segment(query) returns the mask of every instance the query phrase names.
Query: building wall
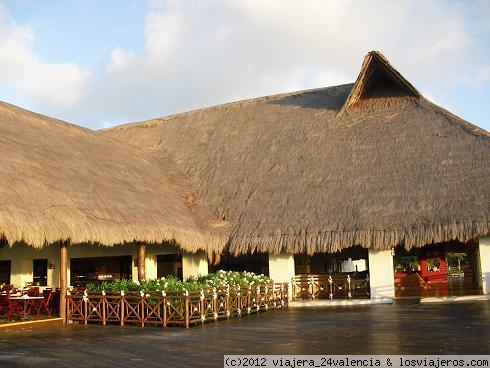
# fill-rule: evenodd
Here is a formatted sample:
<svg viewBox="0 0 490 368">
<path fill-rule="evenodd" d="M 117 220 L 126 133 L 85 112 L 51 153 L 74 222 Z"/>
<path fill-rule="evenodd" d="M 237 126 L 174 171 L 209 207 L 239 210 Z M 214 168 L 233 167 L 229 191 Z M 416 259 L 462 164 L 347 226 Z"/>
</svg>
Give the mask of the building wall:
<svg viewBox="0 0 490 368">
<path fill-rule="evenodd" d="M 289 284 L 288 290 L 288 294 L 290 299 L 292 298 L 292 285 L 291 280 L 295 275 L 295 262 L 294 255 L 292 254 L 281 253 L 276 255 L 270 254 L 269 257 L 269 275 L 274 282 L 287 283 Z"/>
<path fill-rule="evenodd" d="M 295 274 L 295 270 L 294 255 L 290 254 L 282 253 L 277 255 L 269 254 L 269 276 L 276 282 L 286 282 L 290 283 L 292 278 Z"/>
<path fill-rule="evenodd" d="M 13 248 L 5 247 L 0 250 L 0 260 L 11 260 L 11 284 L 19 286 L 24 286 L 28 282 L 33 282 L 33 259 L 47 259 L 48 263 L 47 280 L 48 286 L 59 286 L 59 246 L 48 246 L 41 249 L 37 249 L 24 245 L 17 245 Z"/>
<path fill-rule="evenodd" d="M 206 275 L 208 274 L 208 263 L 207 258 L 205 253 L 201 251 L 194 253 L 190 253 L 184 252 L 182 256 L 182 264 L 183 278 L 184 280 L 191 276 Z"/>
<path fill-rule="evenodd" d="M 481 267 L 482 281 L 482 285 L 483 293 L 490 296 L 490 237 L 483 237 L 479 239 L 479 248 Z"/>
<path fill-rule="evenodd" d="M 371 299 L 378 300 L 392 300 L 394 296 L 394 288 L 393 265 L 393 257 L 390 250 L 375 250 L 369 249 L 368 256 L 369 260 L 369 275 Z"/>
<path fill-rule="evenodd" d="M 47 246 L 41 249 L 37 249 L 23 245 L 17 245 L 11 248 L 7 247 L 0 249 L 0 260 L 11 260 L 11 283 L 22 288 L 28 282 L 33 282 L 33 259 L 48 259 L 47 285 L 51 287 L 59 287 L 60 255 L 59 246 L 55 245 Z M 115 256 L 132 256 L 132 278 L 135 282 L 138 276 L 137 267 L 137 247 L 133 244 L 119 245 L 121 246 L 108 247 L 92 245 L 74 245 L 68 247 L 68 258 L 75 258 L 102 257 Z M 179 248 L 169 245 L 147 245 L 147 255 L 145 263 L 146 271 L 146 279 L 157 278 L 157 255 L 162 254 L 171 254 L 180 253 Z M 200 274 L 207 274 L 207 260 L 203 252 L 199 252 L 195 254 L 187 253 L 183 253 L 183 269 L 184 277 Z M 68 265 L 68 280 L 70 280 L 70 265 Z"/>
</svg>

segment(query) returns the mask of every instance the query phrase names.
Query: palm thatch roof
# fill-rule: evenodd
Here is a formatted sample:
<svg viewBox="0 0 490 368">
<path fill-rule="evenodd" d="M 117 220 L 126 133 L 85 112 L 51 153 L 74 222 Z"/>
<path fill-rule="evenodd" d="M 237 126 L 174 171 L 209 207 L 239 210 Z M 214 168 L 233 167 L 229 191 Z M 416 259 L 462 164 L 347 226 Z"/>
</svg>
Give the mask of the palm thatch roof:
<svg viewBox="0 0 490 368">
<path fill-rule="evenodd" d="M 212 221 L 194 200 L 196 195 L 173 162 L 162 157 L 158 162 L 146 153 L 89 130 L 27 111 L 5 103 L 0 103 L 0 236 L 11 245 L 17 242 L 24 242 L 35 247 L 67 239 L 74 243 L 100 243 L 108 246 L 125 242 L 140 241 L 155 243 L 174 241 L 185 250 L 194 251 L 199 249 L 219 251 L 225 243 L 209 225 Z"/>
<path fill-rule="evenodd" d="M 232 223 L 229 235 L 229 250 L 235 254 L 250 252 L 332 252 L 355 245 L 377 249 L 388 249 L 399 244 L 408 249 L 431 243 L 457 239 L 463 242 L 490 233 L 490 134 L 427 100 L 377 52 L 371 52 L 366 57 L 356 83 L 252 99 L 104 130 L 103 135 L 115 137 L 132 145 L 156 151 L 168 150 L 183 172 L 196 187 L 202 200 L 211 207 L 215 215 Z"/>
</svg>

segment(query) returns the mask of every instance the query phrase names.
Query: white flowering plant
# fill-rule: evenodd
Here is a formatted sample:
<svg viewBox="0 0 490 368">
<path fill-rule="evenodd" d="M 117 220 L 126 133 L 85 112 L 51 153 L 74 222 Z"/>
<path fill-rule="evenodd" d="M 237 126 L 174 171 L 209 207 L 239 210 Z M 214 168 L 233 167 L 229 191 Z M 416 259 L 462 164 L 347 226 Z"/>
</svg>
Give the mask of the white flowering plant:
<svg viewBox="0 0 490 368">
<path fill-rule="evenodd" d="M 154 291 L 158 292 L 167 291 L 198 291 L 202 289 L 208 289 L 215 288 L 220 289 L 237 286 L 244 287 L 270 284 L 272 281 L 269 277 L 262 274 L 258 275 L 254 273 L 245 271 L 242 272 L 221 270 L 212 274 L 197 276 L 193 276 L 183 281 L 174 276 L 169 275 L 165 277 L 137 282 L 130 280 L 119 280 L 105 281 L 101 283 L 88 283 L 86 287 L 87 291 L 126 292 L 131 292 Z"/>
</svg>

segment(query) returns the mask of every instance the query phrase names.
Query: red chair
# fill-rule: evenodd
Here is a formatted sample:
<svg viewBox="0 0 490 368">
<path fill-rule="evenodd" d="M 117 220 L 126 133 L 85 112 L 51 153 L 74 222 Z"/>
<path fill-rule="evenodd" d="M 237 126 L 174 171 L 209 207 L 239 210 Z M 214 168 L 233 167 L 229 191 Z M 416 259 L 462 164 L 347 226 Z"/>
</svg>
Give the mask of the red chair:
<svg viewBox="0 0 490 368">
<path fill-rule="evenodd" d="M 53 291 L 50 289 L 44 289 L 42 297 L 43 295 L 44 299 L 34 300 L 31 302 L 36 302 L 29 305 L 29 315 L 31 311 L 31 310 L 35 308 L 37 317 L 44 311 L 45 311 L 49 318 L 52 314 L 52 309 L 50 305 L 52 301 L 53 295 Z"/>
<path fill-rule="evenodd" d="M 6 293 L 6 291 L 4 295 L 3 292 L 0 296 L 0 314 L 6 314 L 8 311 L 8 299 Z"/>
<path fill-rule="evenodd" d="M 37 316 L 39 316 L 39 312 L 41 305 L 42 299 L 33 299 L 28 301 L 27 309 L 27 314 L 30 315 L 33 309 L 37 311 Z M 40 295 L 39 291 L 39 287 L 32 287 L 31 285 L 27 291 L 27 295 L 30 297 L 39 297 Z"/>
<path fill-rule="evenodd" d="M 12 300 L 10 297 L 10 289 L 7 293 L 6 297 L 7 301 L 7 321 L 11 321 L 12 320 L 12 316 L 15 315 L 19 318 L 22 318 L 23 312 L 23 307 L 22 302 L 21 304 L 19 300 Z"/>
</svg>

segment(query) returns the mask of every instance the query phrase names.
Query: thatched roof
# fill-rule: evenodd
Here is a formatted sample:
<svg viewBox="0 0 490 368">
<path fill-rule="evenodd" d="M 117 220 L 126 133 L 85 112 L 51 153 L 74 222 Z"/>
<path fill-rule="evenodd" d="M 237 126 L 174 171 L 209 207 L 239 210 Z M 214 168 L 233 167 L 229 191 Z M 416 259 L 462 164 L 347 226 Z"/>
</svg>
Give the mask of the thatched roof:
<svg viewBox="0 0 490 368">
<path fill-rule="evenodd" d="M 136 241 L 159 243 L 166 241 L 174 241 L 185 250 L 212 249 L 219 251 L 221 247 L 205 218 L 205 212 L 192 202 L 196 195 L 187 184 L 174 163 L 165 159 L 155 160 L 147 153 L 86 129 L 30 112 L 5 103 L 0 103 L 0 236 L 11 245 L 17 242 L 23 242 L 36 247 L 62 240 L 69 240 L 73 243 L 93 242 L 108 245 Z"/>
<path fill-rule="evenodd" d="M 408 248 L 455 239 L 466 241 L 490 232 L 490 133 L 465 121 L 427 100 L 387 62 L 381 54 L 373 52 L 367 55 L 357 83 L 266 97 L 232 103 L 105 130 L 104 134 L 153 151 L 168 150 L 183 172 L 198 189 L 199 195 L 218 217 L 229 220 L 233 224 L 229 237 L 229 250 L 235 254 L 249 252 L 331 252 L 354 245 L 378 249 L 386 249 L 401 244 Z"/>
</svg>

